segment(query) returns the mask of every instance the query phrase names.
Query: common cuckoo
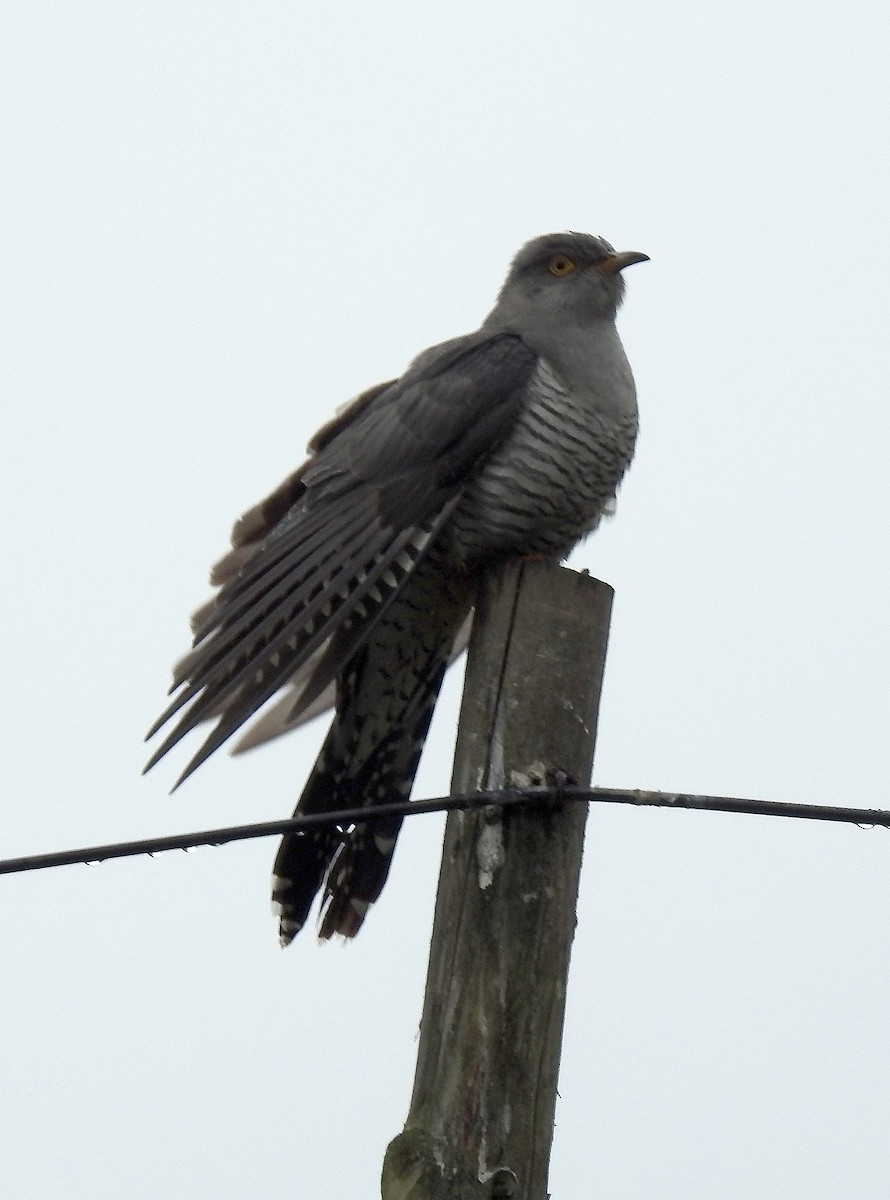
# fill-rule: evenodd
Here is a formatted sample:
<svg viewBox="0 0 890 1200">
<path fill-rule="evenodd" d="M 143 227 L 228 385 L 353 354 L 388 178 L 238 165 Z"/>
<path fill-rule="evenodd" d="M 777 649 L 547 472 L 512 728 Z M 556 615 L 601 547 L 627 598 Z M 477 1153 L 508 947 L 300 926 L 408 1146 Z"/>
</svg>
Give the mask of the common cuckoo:
<svg viewBox="0 0 890 1200">
<path fill-rule="evenodd" d="M 179 779 L 179 783 L 275 696 L 277 700 L 241 742 L 255 745 L 299 724 L 335 694 L 334 720 L 295 814 L 368 806 L 370 818 L 346 831 L 326 826 L 282 839 L 272 885 L 284 945 L 303 927 L 316 894 L 323 889 L 319 935 L 354 937 L 387 878 L 401 817 L 370 817 L 375 803 L 408 798 L 446 665 L 467 628 L 479 573 L 501 559 L 530 555 L 560 560 L 607 513 L 633 453 L 638 425 L 635 386 L 614 322 L 624 294 L 623 268 L 648 259 L 642 252 L 617 252 L 599 236 L 560 232 L 530 241 L 516 256 L 496 303 L 477 331 L 426 349 L 399 378 L 362 393 L 314 436 L 305 463 L 234 526 L 231 552 L 214 568 L 215 597 L 195 616 L 193 650 L 175 667 L 172 702 L 148 734 L 177 719 L 148 764 L 149 768 L 199 724 L 217 722 Z"/>
</svg>

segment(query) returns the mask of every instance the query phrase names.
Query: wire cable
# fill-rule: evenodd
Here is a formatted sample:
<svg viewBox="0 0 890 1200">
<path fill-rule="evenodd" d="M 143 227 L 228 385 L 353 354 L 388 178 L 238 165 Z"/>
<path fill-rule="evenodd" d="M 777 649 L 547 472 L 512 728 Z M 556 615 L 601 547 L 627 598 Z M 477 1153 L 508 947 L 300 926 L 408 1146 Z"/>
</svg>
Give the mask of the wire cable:
<svg viewBox="0 0 890 1200">
<path fill-rule="evenodd" d="M 890 811 L 639 790 L 568 787 L 538 787 L 474 793 L 424 800 L 395 802 L 315 814 L 307 814 L 287 819 L 228 827 L 0 860 L 0 876 L 76 864 L 93 864 L 110 859 L 155 854 L 177 849 L 186 850 L 284 834 L 293 834 L 313 826 L 336 825 L 346 828 L 378 816 L 393 815 L 410 816 L 441 811 L 490 809 L 494 817 L 500 810 L 516 806 L 537 806 L 571 801 L 623 804 L 782 817 L 858 824 L 863 827 L 890 827 Z"/>
</svg>

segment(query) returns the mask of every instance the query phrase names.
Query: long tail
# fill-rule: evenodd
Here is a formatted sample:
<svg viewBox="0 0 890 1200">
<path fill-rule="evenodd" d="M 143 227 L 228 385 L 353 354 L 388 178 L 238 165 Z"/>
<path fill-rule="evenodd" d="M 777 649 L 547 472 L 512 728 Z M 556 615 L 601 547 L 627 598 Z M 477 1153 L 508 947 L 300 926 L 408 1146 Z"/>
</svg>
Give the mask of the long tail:
<svg viewBox="0 0 890 1200">
<path fill-rule="evenodd" d="M 337 714 L 294 815 L 408 799 L 454 639 L 472 601 L 466 584 L 443 572 L 435 554 L 421 564 L 367 642 L 349 662 L 338 682 Z M 389 816 L 363 822 L 346 831 L 327 826 L 283 838 L 273 869 L 273 902 L 280 913 L 280 941 L 286 946 L 306 922 L 315 895 L 324 887 L 318 936 L 326 940 L 336 933 L 351 939 L 357 933 L 371 904 L 379 897 L 389 871 L 402 818 Z"/>
</svg>

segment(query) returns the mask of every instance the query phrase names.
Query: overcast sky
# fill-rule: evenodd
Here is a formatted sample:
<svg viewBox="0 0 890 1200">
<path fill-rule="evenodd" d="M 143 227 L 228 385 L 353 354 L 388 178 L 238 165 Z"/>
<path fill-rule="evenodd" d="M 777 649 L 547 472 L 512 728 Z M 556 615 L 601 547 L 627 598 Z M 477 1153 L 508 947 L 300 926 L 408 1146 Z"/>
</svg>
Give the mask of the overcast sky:
<svg viewBox="0 0 890 1200">
<path fill-rule="evenodd" d="M 0 64 L 2 324 L 2 856 L 287 816 L 317 753 L 325 723 L 236 761 L 221 753 L 169 798 L 183 754 L 142 779 L 143 742 L 233 519 L 299 462 L 308 437 L 342 400 L 399 370 L 422 346 L 474 328 L 491 306 L 511 256 L 528 237 L 566 227 L 652 256 L 630 272 L 620 327 L 638 382 L 643 433 L 614 518 L 572 556 L 617 591 L 594 778 L 601 784 L 888 808 L 890 233 L 886 6 L 875 3 L 455 3 L 9 2 Z M 443 820 L 409 820 L 387 889 L 355 945 L 318 947 L 309 930 L 282 953 L 267 900 L 272 841 L 0 878 L 4 1194 L 17 1199 L 277 1200 L 376 1196 L 383 1151 L 408 1111 Z M 886 1200 L 890 1186 L 890 838 L 886 831 L 739 816 L 596 808 L 590 812 L 551 1173 L 552 1195 L 630 1200 Z M 447 791 L 460 680 L 445 690 L 414 794 Z"/>
</svg>

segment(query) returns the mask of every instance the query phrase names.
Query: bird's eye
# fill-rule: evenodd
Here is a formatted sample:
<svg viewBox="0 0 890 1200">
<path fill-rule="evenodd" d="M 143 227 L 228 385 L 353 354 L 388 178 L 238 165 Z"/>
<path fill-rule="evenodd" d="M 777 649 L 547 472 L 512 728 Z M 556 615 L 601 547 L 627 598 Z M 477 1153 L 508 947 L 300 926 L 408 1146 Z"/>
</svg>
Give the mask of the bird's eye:
<svg viewBox="0 0 890 1200">
<path fill-rule="evenodd" d="M 574 261 L 565 254 L 557 254 L 550 258 L 547 264 L 548 271 L 555 276 L 564 276 L 570 273 L 574 270 L 576 265 Z"/>
</svg>

